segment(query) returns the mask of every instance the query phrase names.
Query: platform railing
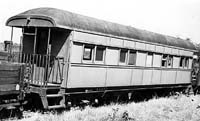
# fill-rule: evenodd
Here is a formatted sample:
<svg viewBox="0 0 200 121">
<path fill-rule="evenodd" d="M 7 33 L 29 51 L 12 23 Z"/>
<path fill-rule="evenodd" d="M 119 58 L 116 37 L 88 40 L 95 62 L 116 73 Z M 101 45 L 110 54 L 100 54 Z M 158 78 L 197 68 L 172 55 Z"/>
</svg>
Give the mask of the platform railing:
<svg viewBox="0 0 200 121">
<path fill-rule="evenodd" d="M 25 79 L 28 83 L 37 85 L 42 86 L 46 86 L 50 85 L 52 86 L 61 84 L 63 79 L 63 70 L 64 58 L 62 57 L 57 57 L 49 55 L 35 54 L 20 53 L 17 58 L 17 56 L 12 60 L 16 62 L 16 60 L 20 63 L 25 63 L 26 67 L 26 72 Z"/>
</svg>

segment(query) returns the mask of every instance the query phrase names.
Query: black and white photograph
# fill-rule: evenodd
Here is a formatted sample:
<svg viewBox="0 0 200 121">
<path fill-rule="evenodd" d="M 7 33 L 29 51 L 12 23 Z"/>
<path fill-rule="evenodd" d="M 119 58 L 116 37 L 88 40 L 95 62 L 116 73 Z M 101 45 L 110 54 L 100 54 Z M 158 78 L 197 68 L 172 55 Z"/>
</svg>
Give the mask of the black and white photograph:
<svg viewBox="0 0 200 121">
<path fill-rule="evenodd" d="M 2 0 L 0 3 L 0 121 L 200 121 L 200 10 L 200 0 Z"/>
</svg>

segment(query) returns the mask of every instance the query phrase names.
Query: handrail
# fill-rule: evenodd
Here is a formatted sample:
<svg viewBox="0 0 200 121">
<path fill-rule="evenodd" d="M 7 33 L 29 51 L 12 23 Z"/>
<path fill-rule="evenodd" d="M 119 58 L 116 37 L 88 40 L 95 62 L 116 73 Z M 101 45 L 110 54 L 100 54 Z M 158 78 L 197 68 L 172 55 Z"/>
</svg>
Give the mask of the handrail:
<svg viewBox="0 0 200 121">
<path fill-rule="evenodd" d="M 63 79 L 63 65 L 60 63 L 64 63 L 64 58 L 62 57 L 58 57 L 50 55 L 35 54 L 23 53 L 19 53 L 18 57 L 16 57 L 13 61 L 21 63 L 25 63 L 26 67 L 26 69 L 28 69 L 31 74 L 27 75 L 30 77 L 26 77 L 28 81 L 30 84 L 34 84 L 38 85 L 42 87 L 46 87 L 49 83 L 57 84 L 61 84 Z"/>
</svg>

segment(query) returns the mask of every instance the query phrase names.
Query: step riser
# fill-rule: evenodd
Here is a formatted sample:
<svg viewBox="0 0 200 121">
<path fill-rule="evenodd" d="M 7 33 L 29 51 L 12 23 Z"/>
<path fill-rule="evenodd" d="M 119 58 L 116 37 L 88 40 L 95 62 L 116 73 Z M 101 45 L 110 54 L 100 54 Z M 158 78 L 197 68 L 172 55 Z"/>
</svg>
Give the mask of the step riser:
<svg viewBox="0 0 200 121">
<path fill-rule="evenodd" d="M 48 106 L 48 109 L 56 109 L 61 108 L 65 108 L 65 106 L 61 105 L 55 105 L 51 106 Z"/>
</svg>

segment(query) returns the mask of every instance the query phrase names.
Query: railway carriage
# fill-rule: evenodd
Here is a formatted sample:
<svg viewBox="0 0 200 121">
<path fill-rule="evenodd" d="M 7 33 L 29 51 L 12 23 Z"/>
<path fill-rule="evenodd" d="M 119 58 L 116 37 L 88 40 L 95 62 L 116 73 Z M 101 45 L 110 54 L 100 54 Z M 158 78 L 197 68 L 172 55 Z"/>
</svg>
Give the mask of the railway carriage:
<svg viewBox="0 0 200 121">
<path fill-rule="evenodd" d="M 196 48 L 190 41 L 134 28 L 135 27 L 126 26 L 97 19 L 77 14 L 62 10 L 51 8 L 37 8 L 19 14 L 8 19 L 6 23 L 7 26 L 22 28 L 23 36 L 21 42 L 21 52 L 17 61 L 26 65 L 26 69 L 24 77 L 24 82 L 28 88 L 23 89 L 28 98 L 40 97 L 42 105 L 45 109 L 58 108 L 66 107 L 71 103 L 83 100 L 94 100 L 107 95 L 112 95 L 127 94 L 131 99 L 131 95 L 135 90 L 150 89 L 175 88 L 186 87 L 191 84 L 191 72 L 194 52 L 196 52 Z"/>
</svg>

